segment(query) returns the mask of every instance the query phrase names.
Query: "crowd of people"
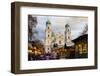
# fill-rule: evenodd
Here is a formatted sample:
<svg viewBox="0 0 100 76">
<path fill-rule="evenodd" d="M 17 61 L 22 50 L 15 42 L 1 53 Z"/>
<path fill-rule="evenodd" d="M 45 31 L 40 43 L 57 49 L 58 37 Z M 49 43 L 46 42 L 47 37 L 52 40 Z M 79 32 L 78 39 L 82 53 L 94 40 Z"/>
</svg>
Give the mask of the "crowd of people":
<svg viewBox="0 0 100 76">
<path fill-rule="evenodd" d="M 35 55 L 37 54 L 28 54 L 28 60 L 46 60 L 59 59 L 60 58 L 59 54 L 55 53 L 57 52 L 54 52 L 50 53 L 39 54 Z"/>
</svg>

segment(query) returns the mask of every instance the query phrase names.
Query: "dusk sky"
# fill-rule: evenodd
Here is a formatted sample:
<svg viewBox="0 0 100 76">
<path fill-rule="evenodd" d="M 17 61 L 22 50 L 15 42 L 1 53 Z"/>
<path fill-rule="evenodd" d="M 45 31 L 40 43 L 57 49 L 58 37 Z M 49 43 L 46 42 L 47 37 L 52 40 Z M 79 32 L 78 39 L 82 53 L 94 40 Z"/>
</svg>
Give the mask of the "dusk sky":
<svg viewBox="0 0 100 76">
<path fill-rule="evenodd" d="M 65 16 L 67 17 L 64 17 L 60 16 L 62 17 L 58 16 L 36 16 L 32 15 L 33 17 L 37 17 L 37 21 L 36 30 L 38 31 L 38 35 L 37 36 L 39 37 L 36 37 L 43 41 L 45 37 L 45 35 L 46 21 L 49 20 L 51 22 L 52 30 L 54 33 L 60 33 L 64 34 L 65 29 L 65 25 L 68 24 L 70 25 L 71 29 L 71 35 L 72 39 L 74 39 L 78 37 L 79 35 L 80 37 L 80 35 L 83 31 L 87 23 L 88 26 L 88 18 L 86 17 L 69 17 Z"/>
</svg>

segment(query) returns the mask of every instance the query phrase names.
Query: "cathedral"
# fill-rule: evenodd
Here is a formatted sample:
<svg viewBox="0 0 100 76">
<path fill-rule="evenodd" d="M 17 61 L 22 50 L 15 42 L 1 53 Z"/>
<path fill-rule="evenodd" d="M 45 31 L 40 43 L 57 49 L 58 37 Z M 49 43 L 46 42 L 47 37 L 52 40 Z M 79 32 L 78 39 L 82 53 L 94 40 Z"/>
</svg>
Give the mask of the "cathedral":
<svg viewBox="0 0 100 76">
<path fill-rule="evenodd" d="M 55 34 L 52 29 L 52 25 L 50 21 L 48 20 L 46 23 L 45 36 L 45 52 L 48 53 L 49 51 L 49 54 L 52 50 L 51 49 L 55 44 L 59 47 L 64 47 L 65 44 L 67 47 L 74 46 L 74 44 L 71 39 L 71 29 L 69 25 L 67 23 L 65 26 L 64 32 L 63 33 L 65 34 L 57 33 Z"/>
</svg>

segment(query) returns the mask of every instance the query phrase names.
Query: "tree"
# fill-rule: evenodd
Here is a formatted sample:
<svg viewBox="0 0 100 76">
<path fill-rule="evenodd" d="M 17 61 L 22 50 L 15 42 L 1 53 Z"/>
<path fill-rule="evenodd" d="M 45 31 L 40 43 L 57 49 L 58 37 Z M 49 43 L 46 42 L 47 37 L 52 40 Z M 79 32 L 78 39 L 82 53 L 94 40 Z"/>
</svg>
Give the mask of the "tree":
<svg viewBox="0 0 100 76">
<path fill-rule="evenodd" d="M 85 25 L 83 32 L 81 34 L 83 35 L 87 33 L 88 29 L 88 25 L 86 23 L 86 27 Z"/>
<path fill-rule="evenodd" d="M 36 29 L 34 33 L 32 29 L 35 28 L 36 28 L 37 22 L 37 17 L 33 17 L 32 15 L 28 15 L 28 41 L 32 41 L 32 37 L 35 37 L 32 35 L 37 34 Z"/>
</svg>

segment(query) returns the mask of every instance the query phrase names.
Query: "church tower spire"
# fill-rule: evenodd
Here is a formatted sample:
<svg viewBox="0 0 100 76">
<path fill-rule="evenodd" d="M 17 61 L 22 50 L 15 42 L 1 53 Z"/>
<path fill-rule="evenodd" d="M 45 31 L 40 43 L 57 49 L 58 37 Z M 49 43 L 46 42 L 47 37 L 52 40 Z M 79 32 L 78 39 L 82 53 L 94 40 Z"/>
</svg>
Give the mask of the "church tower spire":
<svg viewBox="0 0 100 76">
<path fill-rule="evenodd" d="M 46 53 L 51 52 L 51 48 L 52 36 L 52 32 L 51 23 L 48 19 L 46 23 L 45 36 L 45 51 Z"/>
<path fill-rule="evenodd" d="M 69 24 L 66 24 L 65 27 L 65 42 L 66 46 L 73 46 L 74 44 L 71 40 L 71 29 Z"/>
</svg>

